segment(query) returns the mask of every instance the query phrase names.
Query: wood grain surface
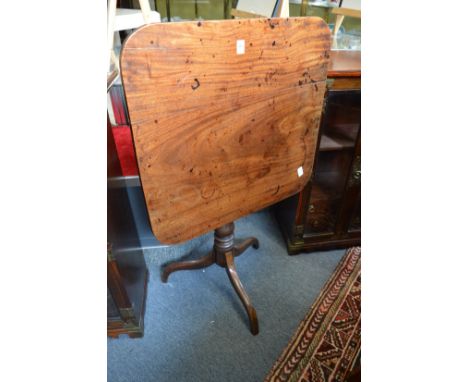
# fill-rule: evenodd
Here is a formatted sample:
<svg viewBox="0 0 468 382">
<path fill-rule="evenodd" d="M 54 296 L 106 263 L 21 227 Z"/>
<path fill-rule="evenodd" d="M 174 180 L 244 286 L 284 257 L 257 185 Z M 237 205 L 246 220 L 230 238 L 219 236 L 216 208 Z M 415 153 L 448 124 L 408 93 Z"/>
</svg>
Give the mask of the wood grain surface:
<svg viewBox="0 0 468 382">
<path fill-rule="evenodd" d="M 162 243 L 178 243 L 195 237 L 281 200 L 301 190 L 307 182 L 311 174 L 324 95 L 330 44 L 330 32 L 322 18 L 303 18 L 227 20 L 152 24 L 144 26 L 129 37 L 124 45 L 121 56 L 121 72 L 129 112 L 140 175 L 153 232 Z M 241 55 L 236 49 L 244 40 L 245 50 Z M 297 175 L 302 166 L 303 176 Z"/>
</svg>

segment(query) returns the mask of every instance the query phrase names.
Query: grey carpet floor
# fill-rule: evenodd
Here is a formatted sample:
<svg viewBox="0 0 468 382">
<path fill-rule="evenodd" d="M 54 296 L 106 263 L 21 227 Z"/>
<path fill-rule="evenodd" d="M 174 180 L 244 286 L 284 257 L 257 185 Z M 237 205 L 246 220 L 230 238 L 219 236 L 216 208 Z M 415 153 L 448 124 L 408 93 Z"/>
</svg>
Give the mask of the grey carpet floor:
<svg viewBox="0 0 468 382">
<path fill-rule="evenodd" d="M 145 257 L 150 275 L 147 294 L 144 335 L 142 339 L 131 339 L 124 335 L 117 339 L 108 339 L 108 382 L 163 382 L 167 381 L 186 382 L 251 382 L 262 381 L 284 348 L 345 252 L 339 250 L 288 256 L 284 242 L 273 214 L 270 210 L 264 210 L 236 221 L 236 239 L 254 235 L 261 241 L 258 251 L 251 248 L 235 260 L 241 280 L 257 311 L 260 332 L 256 337 L 250 334 L 247 318 L 242 305 L 231 285 L 224 269 L 215 265 L 203 270 L 181 271 L 171 275 L 167 284 L 160 282 L 160 270 L 162 264 L 183 258 L 195 258 L 206 253 L 212 246 L 213 233 L 208 234 L 180 245 L 145 251 Z"/>
</svg>

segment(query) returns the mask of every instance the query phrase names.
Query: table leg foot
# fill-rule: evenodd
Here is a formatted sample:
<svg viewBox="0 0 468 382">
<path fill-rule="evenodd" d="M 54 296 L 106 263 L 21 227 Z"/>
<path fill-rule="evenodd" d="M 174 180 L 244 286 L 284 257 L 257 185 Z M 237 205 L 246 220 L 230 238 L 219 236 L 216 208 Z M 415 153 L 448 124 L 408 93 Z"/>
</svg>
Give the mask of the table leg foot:
<svg viewBox="0 0 468 382">
<path fill-rule="evenodd" d="M 251 246 L 255 249 L 259 249 L 259 242 L 257 238 L 253 237 L 249 237 L 240 243 L 235 245 L 234 246 L 234 256 L 238 256 L 240 255 L 247 249 Z"/>
</svg>

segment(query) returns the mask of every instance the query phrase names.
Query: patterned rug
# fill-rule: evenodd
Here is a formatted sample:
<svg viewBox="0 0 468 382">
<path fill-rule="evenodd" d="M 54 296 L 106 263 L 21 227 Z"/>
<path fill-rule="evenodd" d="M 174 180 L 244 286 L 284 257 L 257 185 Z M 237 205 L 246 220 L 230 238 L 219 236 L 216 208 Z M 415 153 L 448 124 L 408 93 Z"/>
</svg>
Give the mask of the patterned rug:
<svg viewBox="0 0 468 382">
<path fill-rule="evenodd" d="M 360 353 L 361 339 L 361 250 L 359 246 L 349 249 L 324 287 L 284 351 L 264 381 L 273 382 L 285 381 L 294 382 L 338 382 L 345 381 L 357 358 Z"/>
</svg>

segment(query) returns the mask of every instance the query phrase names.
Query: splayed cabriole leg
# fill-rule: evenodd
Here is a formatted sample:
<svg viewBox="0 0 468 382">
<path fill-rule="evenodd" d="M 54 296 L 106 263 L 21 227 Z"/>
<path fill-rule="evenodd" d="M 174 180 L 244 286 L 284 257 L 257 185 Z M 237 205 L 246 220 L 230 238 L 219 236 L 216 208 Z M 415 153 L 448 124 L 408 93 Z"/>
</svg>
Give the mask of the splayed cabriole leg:
<svg viewBox="0 0 468 382">
<path fill-rule="evenodd" d="M 248 315 L 250 324 L 250 330 L 253 335 L 258 334 L 259 330 L 257 316 L 256 312 L 240 280 L 235 267 L 234 257 L 242 254 L 245 250 L 251 246 L 256 249 L 260 246 L 257 239 L 253 237 L 248 238 L 239 244 L 234 245 L 234 223 L 229 223 L 215 230 L 213 251 L 209 255 L 205 256 L 198 260 L 176 262 L 168 265 L 164 269 L 161 277 L 163 282 L 167 282 L 169 274 L 175 271 L 182 270 L 186 270 L 202 268 L 209 266 L 215 263 L 220 266 L 226 268 L 228 276 Z"/>
<path fill-rule="evenodd" d="M 176 262 L 170 264 L 165 267 L 161 277 L 162 282 L 166 283 L 169 275 L 173 272 L 181 270 L 187 270 L 204 268 L 214 264 L 215 261 L 213 252 L 210 252 L 209 254 L 199 259 L 195 260 L 188 261 Z"/>
<path fill-rule="evenodd" d="M 241 300 L 248 315 L 250 324 L 250 330 L 253 335 L 255 335 L 259 333 L 257 316 L 255 308 L 252 305 L 250 299 L 245 290 L 239 278 L 234 262 L 233 252 L 228 252 L 225 254 L 226 258 L 226 271 L 231 282 L 237 294 Z"/>
<path fill-rule="evenodd" d="M 255 249 L 259 249 L 259 244 L 258 240 L 254 237 L 251 237 L 246 239 L 242 242 L 236 245 L 234 245 L 234 256 L 238 256 L 240 255 L 247 249 L 251 246 Z"/>
</svg>

